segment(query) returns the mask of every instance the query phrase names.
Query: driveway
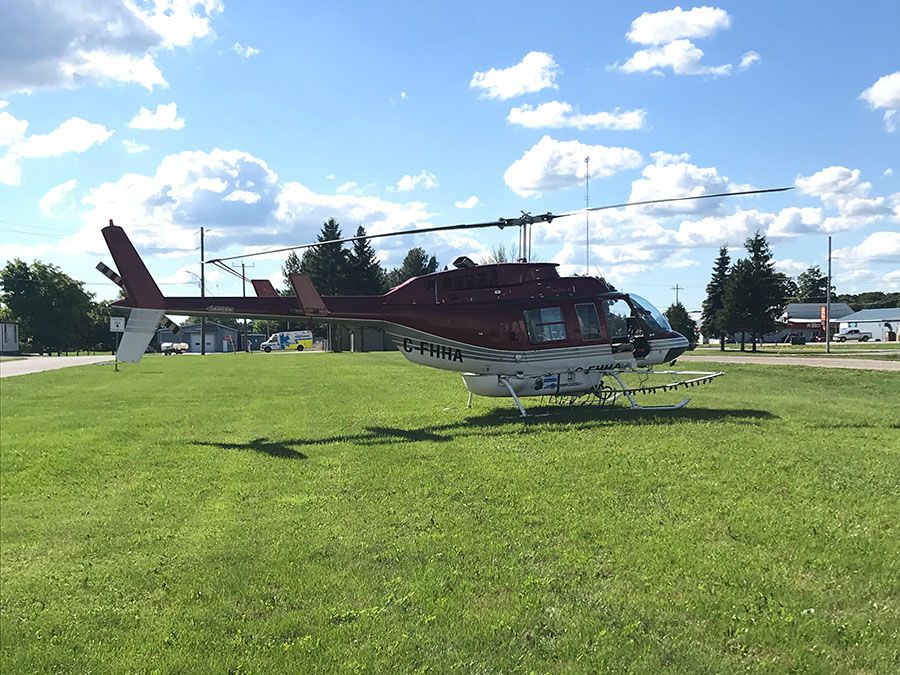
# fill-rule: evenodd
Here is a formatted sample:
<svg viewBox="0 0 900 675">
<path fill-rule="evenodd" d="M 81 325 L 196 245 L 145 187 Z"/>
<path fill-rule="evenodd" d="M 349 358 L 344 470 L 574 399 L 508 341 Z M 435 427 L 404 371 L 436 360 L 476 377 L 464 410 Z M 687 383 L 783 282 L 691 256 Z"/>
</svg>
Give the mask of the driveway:
<svg viewBox="0 0 900 675">
<path fill-rule="evenodd" d="M 688 362 L 705 362 L 776 365 L 794 365 L 824 368 L 833 368 L 890 371 L 900 371 L 900 361 L 858 359 L 838 357 L 802 357 L 780 356 L 729 356 L 682 355 L 678 360 Z"/>
<path fill-rule="evenodd" d="M 112 361 L 114 357 L 110 355 L 100 356 L 69 356 L 61 357 L 31 356 L 14 360 L 6 360 L 0 361 L 0 378 L 22 375 L 75 366 L 102 363 Z"/>
</svg>

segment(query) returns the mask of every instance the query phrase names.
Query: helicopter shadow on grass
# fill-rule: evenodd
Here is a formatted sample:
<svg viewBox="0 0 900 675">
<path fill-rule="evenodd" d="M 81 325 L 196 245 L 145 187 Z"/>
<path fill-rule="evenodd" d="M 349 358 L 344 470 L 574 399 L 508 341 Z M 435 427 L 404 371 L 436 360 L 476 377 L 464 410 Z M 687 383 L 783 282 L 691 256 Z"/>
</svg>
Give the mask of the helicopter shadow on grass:
<svg viewBox="0 0 900 675">
<path fill-rule="evenodd" d="M 528 409 L 529 417 L 521 418 L 515 410 L 498 409 L 449 423 L 410 428 L 379 426 L 367 426 L 357 433 L 340 434 L 318 438 L 300 438 L 276 440 L 260 438 L 244 443 L 209 441 L 194 441 L 193 445 L 217 447 L 228 450 L 249 450 L 284 459 L 306 459 L 307 455 L 295 449 L 343 443 L 364 447 L 371 447 L 410 443 L 446 443 L 469 437 L 480 437 L 562 432 L 577 430 L 604 429 L 615 426 L 667 426 L 722 421 L 751 425 L 779 418 L 769 411 L 746 409 L 702 409 L 656 410 L 600 409 L 588 406 L 561 407 L 557 406 L 537 406 Z"/>
</svg>

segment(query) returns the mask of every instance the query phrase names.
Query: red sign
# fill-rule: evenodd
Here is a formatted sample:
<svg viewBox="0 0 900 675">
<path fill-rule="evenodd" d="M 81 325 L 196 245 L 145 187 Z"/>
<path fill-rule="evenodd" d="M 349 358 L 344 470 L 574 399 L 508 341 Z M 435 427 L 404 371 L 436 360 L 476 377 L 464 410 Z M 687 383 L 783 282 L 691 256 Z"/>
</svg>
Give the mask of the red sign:
<svg viewBox="0 0 900 675">
<path fill-rule="evenodd" d="M 826 305 L 822 305 L 820 308 L 820 317 L 821 321 L 825 322 L 827 317 L 826 314 Z"/>
</svg>

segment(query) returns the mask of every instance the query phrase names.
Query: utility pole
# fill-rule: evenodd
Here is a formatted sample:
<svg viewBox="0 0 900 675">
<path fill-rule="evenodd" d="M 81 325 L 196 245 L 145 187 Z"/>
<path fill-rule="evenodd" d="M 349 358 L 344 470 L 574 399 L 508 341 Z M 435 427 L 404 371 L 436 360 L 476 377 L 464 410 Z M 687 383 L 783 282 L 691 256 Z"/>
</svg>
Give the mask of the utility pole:
<svg viewBox="0 0 900 675">
<path fill-rule="evenodd" d="M 832 236 L 828 235 L 828 277 L 826 293 L 825 329 L 826 337 L 826 354 L 830 353 L 831 332 L 830 327 L 830 317 L 832 274 Z"/>
<path fill-rule="evenodd" d="M 590 218 L 588 208 L 589 210 L 589 167 L 590 159 L 588 155 L 585 158 L 586 173 L 585 178 L 585 193 L 586 215 L 585 227 L 586 235 L 586 249 L 585 253 L 586 259 L 585 277 L 590 275 Z"/>
<path fill-rule="evenodd" d="M 204 236 L 204 228 L 200 227 L 200 245 L 201 277 L 201 298 L 205 298 L 205 259 Z M 205 327 L 206 320 L 205 315 L 201 317 L 201 355 L 205 355 L 206 351 L 205 342 L 205 336 L 206 332 Z"/>
<path fill-rule="evenodd" d="M 679 304 L 679 292 L 680 290 L 684 290 L 684 287 L 680 287 L 676 282 L 676 285 L 670 289 L 675 291 L 675 304 Z"/>
<path fill-rule="evenodd" d="M 246 267 L 253 267 L 256 265 L 252 263 L 248 265 L 242 260 L 240 264 L 242 283 L 242 297 L 246 297 Z M 247 327 L 250 320 L 245 318 L 244 321 L 244 350 L 249 351 L 247 348 L 248 332 Z M 237 264 L 232 263 L 231 267 L 237 268 Z"/>
</svg>

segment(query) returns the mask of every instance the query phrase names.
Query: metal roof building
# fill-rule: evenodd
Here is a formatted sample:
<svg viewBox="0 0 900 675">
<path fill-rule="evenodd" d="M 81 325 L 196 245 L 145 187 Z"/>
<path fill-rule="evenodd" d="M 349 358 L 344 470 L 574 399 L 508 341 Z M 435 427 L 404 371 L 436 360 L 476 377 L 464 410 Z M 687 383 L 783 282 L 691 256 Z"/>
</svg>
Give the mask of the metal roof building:
<svg viewBox="0 0 900 675">
<path fill-rule="evenodd" d="M 874 340 L 892 341 L 897 339 L 900 332 L 900 307 L 892 308 L 866 309 L 845 316 L 840 319 L 840 330 L 858 328 L 867 332 L 871 332 Z"/>
</svg>

